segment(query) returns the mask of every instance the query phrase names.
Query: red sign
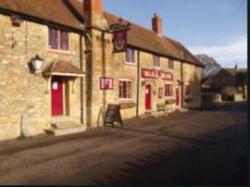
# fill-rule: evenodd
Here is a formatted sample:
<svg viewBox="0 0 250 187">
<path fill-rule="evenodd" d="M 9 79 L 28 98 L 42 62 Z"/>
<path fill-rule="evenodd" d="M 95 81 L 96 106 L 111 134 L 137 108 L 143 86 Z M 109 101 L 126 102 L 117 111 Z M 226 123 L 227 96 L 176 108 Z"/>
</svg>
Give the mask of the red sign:
<svg viewBox="0 0 250 187">
<path fill-rule="evenodd" d="M 101 77 L 100 80 L 100 89 L 105 90 L 113 89 L 113 78 Z"/>
<path fill-rule="evenodd" d="M 127 39 L 127 29 L 122 29 L 124 30 L 118 30 L 113 32 L 113 52 L 120 52 L 125 51 Z"/>
<path fill-rule="evenodd" d="M 161 70 L 151 69 L 147 69 L 144 68 L 141 70 L 141 74 L 142 78 L 150 78 L 154 79 L 161 78 L 164 80 L 173 80 L 174 76 L 173 77 L 173 73 L 167 72 L 165 72 Z"/>
</svg>

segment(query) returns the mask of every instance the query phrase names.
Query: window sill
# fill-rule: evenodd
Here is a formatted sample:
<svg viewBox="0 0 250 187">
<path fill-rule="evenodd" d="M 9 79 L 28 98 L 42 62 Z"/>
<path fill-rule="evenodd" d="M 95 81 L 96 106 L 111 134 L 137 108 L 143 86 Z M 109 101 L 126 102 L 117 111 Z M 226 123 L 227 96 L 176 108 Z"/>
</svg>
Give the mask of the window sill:
<svg viewBox="0 0 250 187">
<path fill-rule="evenodd" d="M 124 64 L 129 65 L 136 66 L 136 62 L 129 62 L 125 61 Z"/>
<path fill-rule="evenodd" d="M 162 68 L 159 66 L 153 66 L 153 68 L 158 70 Z"/>
<path fill-rule="evenodd" d="M 130 100 L 126 101 L 125 103 L 125 101 L 121 102 L 119 102 L 121 109 L 125 109 L 132 108 L 136 106 L 136 103 L 134 101 Z"/>
<path fill-rule="evenodd" d="M 68 50 L 64 50 L 50 49 L 49 47 L 48 52 L 63 54 L 70 54 L 70 51 Z"/>
</svg>

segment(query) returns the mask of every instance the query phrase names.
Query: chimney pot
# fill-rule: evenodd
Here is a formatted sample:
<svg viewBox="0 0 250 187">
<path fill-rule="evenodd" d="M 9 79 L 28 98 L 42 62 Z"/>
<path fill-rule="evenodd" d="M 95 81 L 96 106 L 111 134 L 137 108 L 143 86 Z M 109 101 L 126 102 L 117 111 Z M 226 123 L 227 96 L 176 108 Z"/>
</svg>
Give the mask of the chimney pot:
<svg viewBox="0 0 250 187">
<path fill-rule="evenodd" d="M 163 31 L 162 20 L 160 16 L 156 13 L 154 13 L 154 15 L 152 19 L 152 29 L 157 35 L 161 36 L 163 35 Z"/>
</svg>

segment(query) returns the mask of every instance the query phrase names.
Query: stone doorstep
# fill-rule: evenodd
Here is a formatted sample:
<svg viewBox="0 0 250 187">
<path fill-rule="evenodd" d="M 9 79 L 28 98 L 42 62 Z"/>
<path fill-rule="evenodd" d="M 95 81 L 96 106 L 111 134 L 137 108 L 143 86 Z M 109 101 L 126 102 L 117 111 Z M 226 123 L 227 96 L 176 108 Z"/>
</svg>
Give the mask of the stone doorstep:
<svg viewBox="0 0 250 187">
<path fill-rule="evenodd" d="M 84 132 L 85 132 L 87 128 L 88 127 L 84 125 L 80 125 L 75 123 L 71 121 L 63 121 L 65 122 L 60 122 L 54 123 L 52 124 L 52 128 L 48 129 L 45 130 L 46 133 L 55 135 L 55 136 L 71 134 L 75 133 Z"/>
</svg>

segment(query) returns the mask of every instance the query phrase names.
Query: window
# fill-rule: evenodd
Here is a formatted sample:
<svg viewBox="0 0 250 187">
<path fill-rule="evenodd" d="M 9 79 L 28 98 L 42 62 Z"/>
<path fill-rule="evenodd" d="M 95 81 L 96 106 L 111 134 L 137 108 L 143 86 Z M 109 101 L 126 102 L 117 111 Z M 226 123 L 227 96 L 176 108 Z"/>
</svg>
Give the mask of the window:
<svg viewBox="0 0 250 187">
<path fill-rule="evenodd" d="M 120 80 L 119 83 L 119 98 L 124 99 L 128 99 L 132 98 L 132 81 L 130 80 Z"/>
<path fill-rule="evenodd" d="M 191 95 L 191 86 L 192 85 L 188 84 L 186 85 L 185 86 L 185 94 L 186 96 Z"/>
<path fill-rule="evenodd" d="M 168 66 L 169 69 L 174 69 L 174 61 L 171 59 L 169 59 L 168 63 L 169 61 Z"/>
<path fill-rule="evenodd" d="M 173 95 L 173 84 L 165 84 L 165 97 L 172 97 Z"/>
<path fill-rule="evenodd" d="M 128 48 L 126 50 L 126 62 L 133 63 L 135 63 L 135 53 L 134 49 Z"/>
<path fill-rule="evenodd" d="M 60 30 L 55 29 L 51 29 L 50 27 L 49 32 L 49 48 L 52 49 L 58 50 L 62 50 L 66 51 L 69 50 L 69 40 L 68 33 Z"/>
<path fill-rule="evenodd" d="M 153 55 L 153 66 L 156 67 L 160 67 L 160 57 L 156 55 Z"/>
<path fill-rule="evenodd" d="M 158 93 L 158 98 L 163 98 L 163 88 L 159 88 Z"/>
</svg>

